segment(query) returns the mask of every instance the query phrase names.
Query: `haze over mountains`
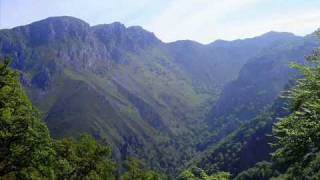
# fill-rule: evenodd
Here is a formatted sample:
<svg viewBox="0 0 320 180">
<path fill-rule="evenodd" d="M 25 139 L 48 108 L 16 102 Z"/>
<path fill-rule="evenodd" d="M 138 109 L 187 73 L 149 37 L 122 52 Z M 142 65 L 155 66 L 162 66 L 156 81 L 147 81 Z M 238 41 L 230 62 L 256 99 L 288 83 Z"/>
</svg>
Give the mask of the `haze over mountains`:
<svg viewBox="0 0 320 180">
<path fill-rule="evenodd" d="M 277 120 L 273 118 L 267 120 L 260 117 L 267 112 L 274 112 L 279 96 L 291 79 L 299 75 L 287 65 L 292 61 L 301 62 L 318 44 L 313 35 L 302 37 L 289 33 L 270 32 L 254 38 L 231 41 L 216 41 L 206 45 L 186 40 L 164 43 L 153 34 L 138 26 L 127 27 L 117 22 L 110 24 L 91 26 L 78 18 L 66 17 L 53 17 L 24 26 L 0 30 L 0 56 L 8 55 L 13 57 L 12 67 L 22 73 L 21 80 L 34 104 L 40 109 L 53 137 L 76 136 L 86 131 L 102 142 L 113 145 L 114 155 L 119 161 L 129 156 L 138 156 L 153 168 L 159 169 L 170 176 L 174 176 L 193 162 L 206 169 L 228 171 L 236 174 L 262 160 L 269 158 L 270 149 L 265 135 L 271 132 L 272 123 Z M 261 139 L 262 145 L 256 151 L 256 138 Z M 235 149 L 233 155 L 226 151 L 226 147 Z M 258 154 L 248 159 L 248 155 L 254 150 Z M 226 166 L 226 158 L 230 158 Z"/>
</svg>

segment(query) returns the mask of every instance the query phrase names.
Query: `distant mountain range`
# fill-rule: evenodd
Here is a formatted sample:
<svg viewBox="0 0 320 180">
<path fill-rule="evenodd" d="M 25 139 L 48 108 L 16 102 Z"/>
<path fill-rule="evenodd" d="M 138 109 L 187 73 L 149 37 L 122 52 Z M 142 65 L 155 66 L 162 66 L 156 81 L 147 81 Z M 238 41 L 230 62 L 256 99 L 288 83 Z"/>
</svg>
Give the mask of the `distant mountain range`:
<svg viewBox="0 0 320 180">
<path fill-rule="evenodd" d="M 219 40 L 206 45 L 187 40 L 165 43 L 160 40 L 152 33 L 138 26 L 126 27 L 119 22 L 93 26 L 79 19 L 65 16 L 48 18 L 25 26 L 0 30 L 0 56 L 10 55 L 13 59 L 12 67 L 21 72 L 21 80 L 34 104 L 40 109 L 53 137 L 75 136 L 87 131 L 101 141 L 111 144 L 114 148 L 115 157 L 120 160 L 132 155 L 142 158 L 153 168 L 157 168 L 168 174 L 173 175 L 189 164 L 190 160 L 195 161 L 195 156 L 207 159 L 213 148 L 231 134 L 237 132 L 238 128 L 249 122 L 274 103 L 280 93 L 296 73 L 287 66 L 291 60 L 301 61 L 317 44 L 313 36 L 300 37 L 289 33 L 270 32 L 254 38 L 231 41 Z M 216 163 L 213 158 L 209 160 L 203 160 L 200 166 L 207 167 L 207 163 Z M 222 165 L 216 167 L 221 170 L 240 171 Z M 258 158 L 249 163 L 250 166 L 262 158 Z"/>
</svg>

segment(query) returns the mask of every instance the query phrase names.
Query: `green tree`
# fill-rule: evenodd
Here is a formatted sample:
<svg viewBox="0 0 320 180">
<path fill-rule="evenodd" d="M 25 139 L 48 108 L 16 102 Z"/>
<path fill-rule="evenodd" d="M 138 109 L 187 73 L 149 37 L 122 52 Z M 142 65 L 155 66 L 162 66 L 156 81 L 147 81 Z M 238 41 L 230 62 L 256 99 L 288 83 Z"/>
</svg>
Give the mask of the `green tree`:
<svg viewBox="0 0 320 180">
<path fill-rule="evenodd" d="M 226 180 L 230 179 L 230 173 L 226 172 L 217 172 L 211 175 L 208 175 L 205 171 L 200 168 L 196 167 L 193 167 L 189 169 L 184 171 L 179 175 L 178 179 L 183 180 Z"/>
<path fill-rule="evenodd" d="M 192 170 L 187 170 L 183 171 L 179 176 L 178 179 L 181 180 L 195 180 L 196 178 L 196 176 L 190 171 Z"/>
<path fill-rule="evenodd" d="M 273 155 L 273 159 L 278 169 L 288 172 L 281 177 L 284 179 L 289 179 L 293 177 L 304 177 L 304 169 L 310 166 L 310 163 L 316 158 L 320 148 L 320 90 L 320 50 L 316 49 L 312 55 L 307 58 L 308 65 L 302 65 L 294 64 L 293 67 L 299 69 L 303 76 L 303 78 L 299 79 L 296 86 L 291 90 L 289 91 L 288 96 L 291 100 L 291 108 L 292 114 L 285 118 L 283 118 L 274 126 L 273 131 L 277 141 L 273 145 L 276 149 Z"/>
<path fill-rule="evenodd" d="M 274 169 L 271 162 L 269 162 L 263 161 L 258 163 L 253 167 L 248 169 L 240 173 L 236 176 L 235 180 L 258 180 L 256 179 L 263 180 L 269 180 L 271 177 L 279 175 L 278 174 L 278 172 L 274 170 Z"/>
<path fill-rule="evenodd" d="M 9 63 L 9 59 L 5 58 L 4 63 L 0 65 L 0 176 L 7 178 L 33 179 L 34 178 L 46 177 L 50 179 L 54 178 L 53 164 L 55 153 L 52 147 L 52 144 L 47 127 L 40 120 L 38 111 L 34 108 L 22 88 L 19 82 L 19 74 L 16 72 L 8 68 Z"/>
<path fill-rule="evenodd" d="M 161 175 L 154 171 L 146 169 L 144 164 L 138 159 L 131 157 L 125 162 L 125 167 L 127 171 L 121 176 L 121 179 L 124 180 L 162 180 L 163 178 Z"/>
<path fill-rule="evenodd" d="M 85 134 L 77 138 L 66 138 L 59 140 L 55 142 L 55 149 L 57 153 L 56 171 L 58 179 L 111 179 L 109 180 L 115 179 L 115 165 L 111 158 L 111 148 L 100 144 L 92 137 L 86 134 Z"/>
</svg>

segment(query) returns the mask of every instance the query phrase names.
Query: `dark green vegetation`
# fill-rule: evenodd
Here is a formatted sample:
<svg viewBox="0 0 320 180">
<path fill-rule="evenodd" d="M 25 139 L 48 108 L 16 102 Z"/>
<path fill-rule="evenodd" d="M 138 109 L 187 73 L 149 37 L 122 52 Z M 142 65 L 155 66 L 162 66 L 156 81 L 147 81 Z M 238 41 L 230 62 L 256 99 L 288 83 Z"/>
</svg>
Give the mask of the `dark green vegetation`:
<svg viewBox="0 0 320 180">
<path fill-rule="evenodd" d="M 52 143 L 50 140 L 49 132 L 47 128 L 39 119 L 38 112 L 33 108 L 31 104 L 19 83 L 18 78 L 18 74 L 12 71 L 7 69 L 8 61 L 4 64 L 0 64 L 0 143 L 1 150 L 0 153 L 0 171 L 2 177 L 10 176 L 27 177 L 39 175 L 39 176 L 43 175 L 49 177 L 53 176 L 51 166 L 53 162 L 54 151 L 52 148 Z"/>
<path fill-rule="evenodd" d="M 184 180 L 192 180 L 196 179 L 203 180 L 228 180 L 230 177 L 230 173 L 224 172 L 217 172 L 211 175 L 208 175 L 205 171 L 201 169 L 196 167 L 192 167 L 187 170 L 183 171 L 178 177 L 177 179 Z"/>
<path fill-rule="evenodd" d="M 138 170 L 145 165 L 129 157 L 133 156 L 144 161 L 146 166 L 158 170 L 168 178 L 202 179 L 233 178 L 239 173 L 249 176 L 258 171 L 266 171 L 259 173 L 276 176 L 284 170 L 270 171 L 269 166 L 273 169 L 274 163 L 270 161 L 272 149 L 268 144 L 275 140 L 271 136 L 273 124 L 281 117 L 287 116 L 290 112 L 284 109 L 287 105 L 287 100 L 279 97 L 283 90 L 291 88 L 299 74 L 288 66 L 291 61 L 302 63 L 305 55 L 310 54 L 317 45 L 314 35 L 299 37 L 289 33 L 270 32 L 258 37 L 233 41 L 218 41 L 205 45 L 190 41 L 179 41 L 171 43 L 163 43 L 151 33 L 139 27 L 126 27 L 120 23 L 92 26 L 78 19 L 70 17 L 53 17 L 28 25 L 0 31 L 0 56 L 8 55 L 13 58 L 12 67 L 18 70 L 21 75 L 20 79 L 32 102 L 40 111 L 38 119 L 42 118 L 49 128 L 51 136 L 58 139 L 65 137 L 83 137 L 51 141 L 53 150 L 57 154 L 53 156 L 60 163 L 59 167 L 68 173 L 72 169 L 77 172 L 76 164 L 82 164 L 82 154 L 76 149 L 94 146 L 97 152 L 104 152 L 107 160 L 96 164 L 100 168 L 94 173 L 112 172 L 111 155 L 117 164 L 126 163 L 118 168 L 122 175 L 114 174 L 125 179 L 147 179 L 154 171 Z M 71 148 L 78 160 L 73 160 L 59 154 L 60 150 Z M 80 136 L 84 131 L 103 144 L 108 144 L 113 148 L 106 148 L 87 136 Z M 251 167 L 247 172 L 241 172 Z"/>
<path fill-rule="evenodd" d="M 112 180 L 119 176 L 117 172 L 115 163 L 111 157 L 111 148 L 100 144 L 95 139 L 88 135 L 82 135 L 77 138 L 66 138 L 59 140 L 54 140 L 50 138 L 49 132 L 45 124 L 40 120 L 38 111 L 34 109 L 32 105 L 19 82 L 19 74 L 8 68 L 9 61 L 5 59 L 4 64 L 0 64 L 0 146 L 0 178 L 7 179 L 108 179 Z M 163 179 L 159 174 L 151 170 L 147 170 L 139 160 L 130 158 L 126 164 L 126 170 L 120 179 Z"/>
</svg>

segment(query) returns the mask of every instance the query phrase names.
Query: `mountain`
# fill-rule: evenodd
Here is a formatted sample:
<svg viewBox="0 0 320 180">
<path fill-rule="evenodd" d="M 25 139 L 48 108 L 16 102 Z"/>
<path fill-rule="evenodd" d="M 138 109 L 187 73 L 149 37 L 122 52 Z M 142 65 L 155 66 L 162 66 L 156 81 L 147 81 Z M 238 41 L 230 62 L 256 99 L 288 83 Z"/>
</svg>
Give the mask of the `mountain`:
<svg viewBox="0 0 320 180">
<path fill-rule="evenodd" d="M 251 118 L 259 113 L 254 112 L 248 117 L 245 113 L 250 107 L 243 107 L 244 111 L 239 112 L 231 106 L 253 103 L 257 103 L 257 110 L 271 104 L 286 83 L 288 77 L 283 77 L 289 71 L 285 68 L 289 59 L 298 59 L 311 50 L 314 45 L 308 45 L 304 38 L 288 33 L 271 32 L 254 38 L 232 41 L 216 41 L 206 45 L 191 41 L 179 41 L 165 44 L 153 34 L 138 26 L 126 27 L 118 22 L 93 26 L 77 18 L 64 16 L 48 18 L 25 26 L 0 30 L 0 56 L 8 55 L 13 57 L 12 67 L 22 73 L 21 80 L 33 103 L 40 109 L 53 137 L 77 136 L 83 132 L 88 132 L 98 139 L 113 146 L 115 157 L 119 160 L 133 155 L 142 158 L 153 168 L 157 168 L 169 175 L 174 175 L 201 149 L 207 149 L 234 130 L 224 129 L 237 125 L 238 121 L 223 118 L 231 113 L 239 115 L 240 121 Z M 267 100 L 255 101 L 259 97 L 254 95 L 252 100 L 245 97 L 247 93 L 256 93 Z M 268 81 L 251 90 L 252 84 Z M 222 128 L 219 123 L 225 124 Z M 264 92 L 265 87 L 270 88 Z M 270 87 L 270 83 L 275 85 Z"/>
</svg>

